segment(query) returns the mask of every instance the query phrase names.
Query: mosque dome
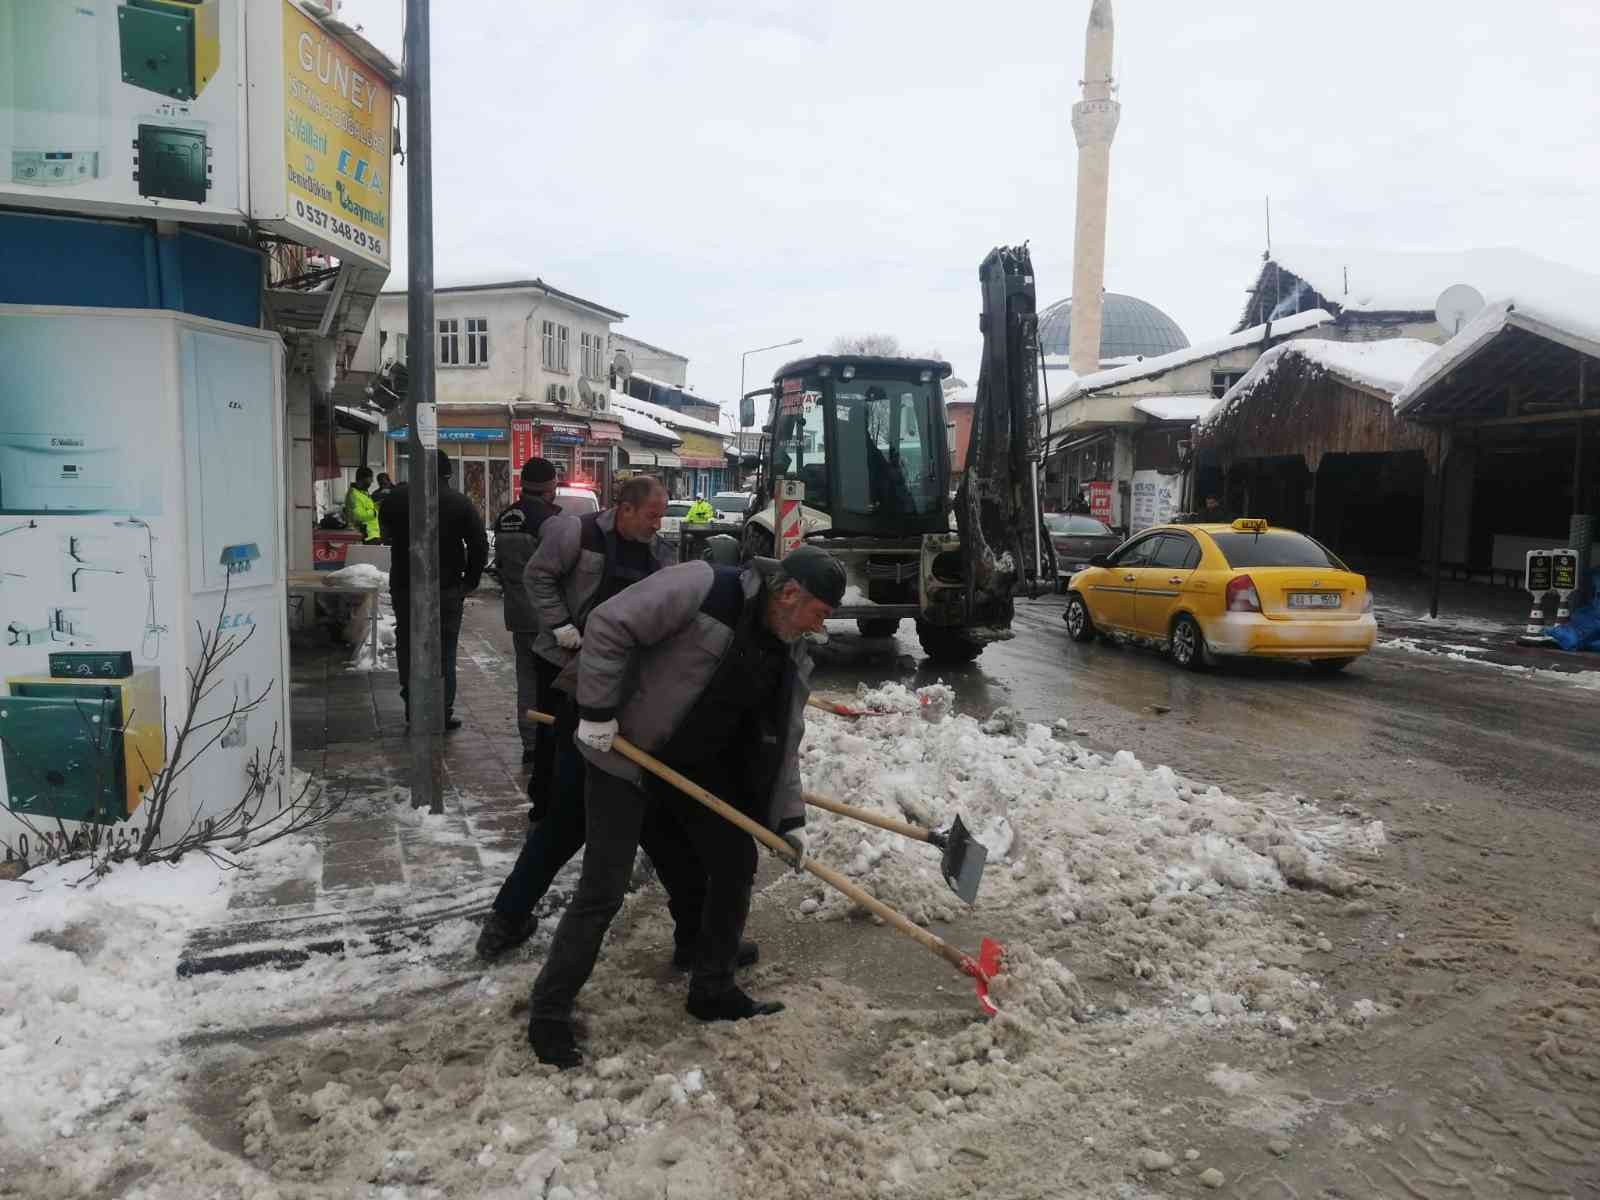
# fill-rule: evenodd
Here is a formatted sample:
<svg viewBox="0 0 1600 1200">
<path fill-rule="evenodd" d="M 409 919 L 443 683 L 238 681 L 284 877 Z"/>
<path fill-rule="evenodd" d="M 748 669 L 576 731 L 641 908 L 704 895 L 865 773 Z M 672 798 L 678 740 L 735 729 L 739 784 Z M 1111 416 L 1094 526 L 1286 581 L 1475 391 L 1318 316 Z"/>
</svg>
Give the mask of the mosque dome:
<svg viewBox="0 0 1600 1200">
<path fill-rule="evenodd" d="M 1104 296 L 1102 332 L 1099 353 L 1100 360 L 1158 356 L 1190 347 L 1190 341 L 1174 320 L 1152 304 L 1135 297 L 1107 292 Z M 1053 358 L 1066 358 L 1069 354 L 1071 302 L 1069 298 L 1053 303 L 1039 314 L 1039 345 L 1041 354 Z"/>
</svg>

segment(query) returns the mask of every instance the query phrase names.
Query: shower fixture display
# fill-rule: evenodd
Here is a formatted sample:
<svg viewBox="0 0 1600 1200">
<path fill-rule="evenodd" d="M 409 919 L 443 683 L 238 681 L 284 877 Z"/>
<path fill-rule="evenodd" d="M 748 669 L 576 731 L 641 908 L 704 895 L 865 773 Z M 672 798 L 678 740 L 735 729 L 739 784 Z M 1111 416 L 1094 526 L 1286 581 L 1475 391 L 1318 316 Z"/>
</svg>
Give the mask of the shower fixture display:
<svg viewBox="0 0 1600 1200">
<path fill-rule="evenodd" d="M 126 573 L 120 568 L 97 565 L 84 556 L 91 551 L 92 546 L 103 544 L 104 539 L 90 539 L 74 536 L 64 537 L 66 561 L 64 568 L 67 578 L 69 589 L 72 593 L 79 593 L 81 577 L 87 574 L 121 575 Z"/>
<path fill-rule="evenodd" d="M 116 527 L 142 529 L 146 536 L 146 550 L 140 555 L 147 586 L 147 608 L 143 642 L 141 646 L 141 656 L 148 661 L 159 657 L 162 636 L 168 632 L 168 627 L 157 620 L 157 577 L 155 571 L 155 536 L 148 522 L 133 515 L 115 522 Z"/>
</svg>

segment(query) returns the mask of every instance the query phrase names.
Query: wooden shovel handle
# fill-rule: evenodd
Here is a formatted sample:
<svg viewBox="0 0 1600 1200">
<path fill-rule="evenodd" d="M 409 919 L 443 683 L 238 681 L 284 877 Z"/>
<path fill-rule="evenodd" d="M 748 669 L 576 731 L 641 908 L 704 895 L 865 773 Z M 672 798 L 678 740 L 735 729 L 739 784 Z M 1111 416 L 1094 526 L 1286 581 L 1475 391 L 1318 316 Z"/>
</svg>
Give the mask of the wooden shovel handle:
<svg viewBox="0 0 1600 1200">
<path fill-rule="evenodd" d="M 925 843 L 934 844 L 929 830 L 866 810 L 853 807 L 815 793 L 803 792 L 806 804 Z"/>
<path fill-rule="evenodd" d="M 798 855 L 782 837 L 726 803 L 693 781 L 618 735 L 613 738 L 612 748 L 638 766 L 677 788 L 751 835 L 791 865 L 802 867 L 848 897 L 852 901 L 943 958 L 956 968 L 970 975 L 975 973 L 974 963 L 967 955 L 874 897 L 836 871 L 807 856 Z M 553 717 L 529 709 L 527 718 L 543 724 L 554 724 Z"/>
</svg>

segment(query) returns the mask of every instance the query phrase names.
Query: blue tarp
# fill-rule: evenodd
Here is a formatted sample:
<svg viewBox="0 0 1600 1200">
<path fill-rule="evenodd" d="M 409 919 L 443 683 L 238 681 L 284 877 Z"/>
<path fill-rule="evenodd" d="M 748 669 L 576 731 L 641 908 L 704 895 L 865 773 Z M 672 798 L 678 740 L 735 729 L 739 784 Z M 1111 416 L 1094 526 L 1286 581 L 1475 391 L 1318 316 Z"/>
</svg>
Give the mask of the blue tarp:
<svg viewBox="0 0 1600 1200">
<path fill-rule="evenodd" d="M 1546 628 L 1543 632 L 1553 640 L 1562 650 L 1600 652 L 1600 568 L 1590 571 L 1588 593 L 1593 599 L 1587 604 L 1572 612 L 1567 623 Z"/>
</svg>

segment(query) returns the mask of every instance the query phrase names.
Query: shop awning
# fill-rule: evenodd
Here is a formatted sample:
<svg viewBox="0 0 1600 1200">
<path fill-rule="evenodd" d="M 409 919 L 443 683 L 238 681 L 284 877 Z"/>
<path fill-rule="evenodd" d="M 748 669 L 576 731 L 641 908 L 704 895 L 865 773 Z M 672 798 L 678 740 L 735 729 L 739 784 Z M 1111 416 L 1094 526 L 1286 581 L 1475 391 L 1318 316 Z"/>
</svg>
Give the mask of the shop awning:
<svg viewBox="0 0 1600 1200">
<path fill-rule="evenodd" d="M 591 443 L 616 443 L 623 441 L 623 431 L 621 425 L 608 421 L 594 420 L 589 422 L 589 439 Z"/>
<path fill-rule="evenodd" d="M 682 467 L 682 461 L 679 456 L 668 450 L 648 447 L 632 439 L 623 439 L 622 448 L 626 453 L 632 467 L 655 467 L 677 469 Z"/>
<path fill-rule="evenodd" d="M 382 422 L 377 413 L 372 413 L 348 406 L 336 405 L 335 410 L 341 424 L 345 428 L 357 431 L 366 430 L 377 430 Z"/>
</svg>

